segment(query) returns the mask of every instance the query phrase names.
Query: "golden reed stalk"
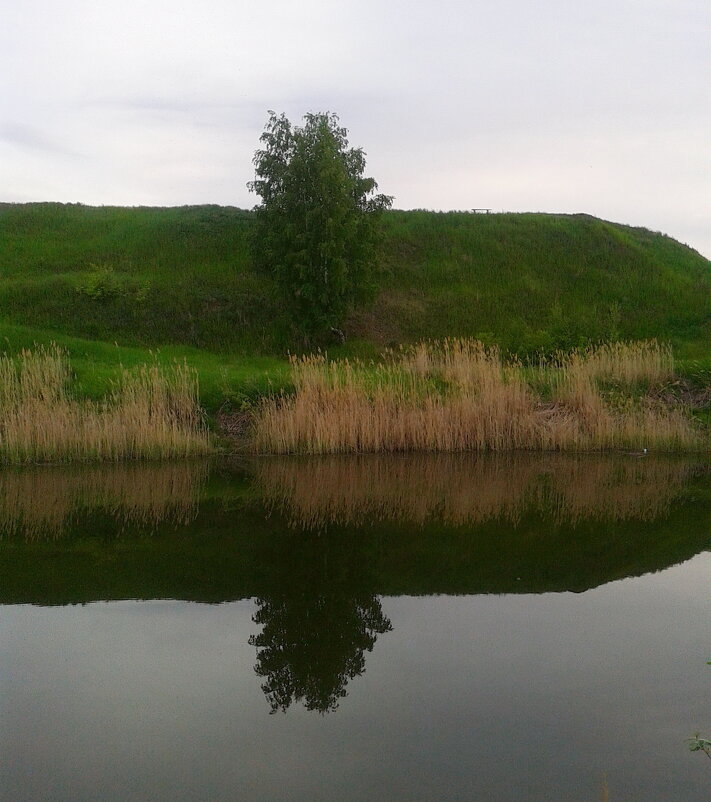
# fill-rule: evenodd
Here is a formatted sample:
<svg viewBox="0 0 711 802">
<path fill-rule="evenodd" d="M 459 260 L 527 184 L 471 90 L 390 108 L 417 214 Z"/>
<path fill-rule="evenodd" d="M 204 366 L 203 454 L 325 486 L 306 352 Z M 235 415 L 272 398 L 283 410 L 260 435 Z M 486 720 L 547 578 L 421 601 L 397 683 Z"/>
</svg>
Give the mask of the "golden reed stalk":
<svg viewBox="0 0 711 802">
<path fill-rule="evenodd" d="M 424 344 L 389 355 L 384 364 L 372 365 L 349 361 L 331 362 L 321 355 L 291 359 L 296 393 L 265 399 L 254 416 L 252 447 L 258 453 L 299 453 L 312 454 L 408 451 L 599 450 L 618 448 L 676 450 L 698 449 L 702 442 L 685 408 L 666 406 L 639 392 L 639 386 L 655 386 L 673 376 L 673 362 L 670 349 L 655 342 L 610 344 L 559 357 L 551 362 L 527 368 L 515 361 L 504 362 L 496 348 L 486 348 L 477 341 L 456 339 Z M 613 401 L 603 393 L 606 385 L 618 389 Z"/>
<path fill-rule="evenodd" d="M 58 347 L 52 347 L 22 352 L 16 360 L 6 355 L 0 356 L 0 461 L 13 463 L 85 460 L 123 460 L 127 459 L 181 457 L 207 453 L 211 448 L 199 405 L 196 374 L 183 365 L 167 370 L 154 364 L 142 366 L 135 371 L 124 370 L 108 398 L 101 402 L 77 401 L 69 393 L 70 369 L 67 357 Z"/>
</svg>

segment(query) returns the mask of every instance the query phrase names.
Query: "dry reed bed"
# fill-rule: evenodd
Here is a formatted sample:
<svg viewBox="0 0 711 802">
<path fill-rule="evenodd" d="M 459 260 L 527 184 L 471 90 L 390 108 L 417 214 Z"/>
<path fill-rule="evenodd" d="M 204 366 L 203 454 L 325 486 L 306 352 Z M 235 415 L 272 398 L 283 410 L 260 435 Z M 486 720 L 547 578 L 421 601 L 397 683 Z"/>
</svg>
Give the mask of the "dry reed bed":
<svg viewBox="0 0 711 802">
<path fill-rule="evenodd" d="M 99 511 L 114 517 L 120 524 L 154 528 L 165 522 L 184 525 L 193 520 L 197 513 L 200 492 L 208 477 L 209 465 L 203 460 L 154 463 L 131 463 L 116 465 L 86 465 L 57 469 L 45 466 L 38 468 L 6 469 L 0 472 L 0 536 L 22 536 L 29 540 L 60 537 L 79 516 L 86 513 Z"/>
<path fill-rule="evenodd" d="M 254 416 L 252 447 L 258 453 L 300 453 L 313 454 L 406 451 L 601 450 L 619 448 L 673 450 L 698 449 L 702 441 L 686 409 L 657 402 L 647 392 L 673 377 L 672 350 L 655 342 L 615 343 L 570 354 L 533 366 L 503 360 L 498 350 L 471 340 L 449 340 L 439 343 L 427 343 L 390 355 L 382 365 L 346 361 L 332 362 L 320 355 L 292 359 L 295 393 L 265 399 Z"/>
<path fill-rule="evenodd" d="M 301 528 L 319 528 L 329 524 L 356 525 L 375 520 L 393 520 L 419 524 L 434 520 L 455 526 L 477 524 L 496 519 L 517 523 L 527 510 L 549 515 L 556 523 L 576 524 L 588 520 L 653 520 L 665 514 L 696 467 L 686 462 L 654 458 L 638 459 L 551 454 L 541 457 L 526 454 L 490 456 L 427 454 L 414 458 L 393 455 L 331 456 L 303 459 L 269 458 L 256 461 L 253 468 L 261 494 L 272 505 L 284 513 L 292 525 Z"/>
<path fill-rule="evenodd" d="M 123 460 L 127 459 L 183 457 L 206 453 L 211 449 L 199 404 L 196 374 L 183 365 L 166 370 L 156 364 L 144 365 L 134 371 L 124 370 L 108 397 L 101 402 L 79 401 L 72 398 L 69 389 L 71 373 L 67 357 L 58 347 L 49 347 L 23 352 L 16 358 L 0 355 L 0 461 L 14 463 L 84 460 Z"/>
</svg>

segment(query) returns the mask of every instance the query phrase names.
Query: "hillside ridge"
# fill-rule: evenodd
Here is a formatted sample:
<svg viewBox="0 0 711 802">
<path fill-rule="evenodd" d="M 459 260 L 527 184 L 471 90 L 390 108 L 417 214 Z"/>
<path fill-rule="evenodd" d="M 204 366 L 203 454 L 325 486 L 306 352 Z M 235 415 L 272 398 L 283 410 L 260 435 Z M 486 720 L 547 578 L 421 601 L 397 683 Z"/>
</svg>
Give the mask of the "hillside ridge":
<svg viewBox="0 0 711 802">
<path fill-rule="evenodd" d="M 394 210 L 386 213 L 377 290 L 373 302 L 353 311 L 345 325 L 351 351 L 371 355 L 383 348 L 419 340 L 455 336 L 475 337 L 522 356 L 609 339 L 659 338 L 696 354 L 711 341 L 711 263 L 693 249 L 657 232 L 606 221 L 584 214 L 430 212 Z M 142 349 L 169 345 L 190 346 L 220 354 L 281 355 L 296 346 L 272 280 L 252 270 L 249 246 L 252 212 L 234 207 L 207 205 L 172 207 L 98 207 L 50 203 L 0 204 L 0 325 L 22 327 Z"/>
</svg>

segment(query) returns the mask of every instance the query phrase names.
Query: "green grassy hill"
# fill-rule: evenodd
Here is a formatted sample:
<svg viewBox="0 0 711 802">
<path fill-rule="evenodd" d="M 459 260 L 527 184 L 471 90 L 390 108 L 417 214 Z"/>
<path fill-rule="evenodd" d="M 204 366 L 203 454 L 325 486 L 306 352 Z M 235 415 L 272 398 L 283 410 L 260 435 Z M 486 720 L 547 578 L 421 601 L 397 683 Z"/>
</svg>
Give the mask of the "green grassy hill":
<svg viewBox="0 0 711 802">
<path fill-rule="evenodd" d="M 160 348 L 160 359 L 186 358 L 201 369 L 208 406 L 240 387 L 261 388 L 269 377 L 283 377 L 280 358 L 291 346 L 278 295 L 269 279 L 252 271 L 249 253 L 250 212 L 229 207 L 125 208 L 40 203 L 36 204 L 0 204 L 0 336 L 9 350 L 54 339 L 70 351 L 82 387 L 89 395 L 103 386 L 113 364 L 141 361 L 148 350 Z M 579 215 L 434 213 L 393 211 L 386 214 L 378 297 L 369 307 L 354 311 L 345 328 L 349 341 L 344 352 L 372 354 L 384 346 L 446 336 L 475 336 L 523 355 L 605 339 L 658 338 L 671 341 L 682 356 L 698 357 L 711 342 L 711 262 L 667 236 Z"/>
<path fill-rule="evenodd" d="M 693 250 L 661 234 L 603 221 L 586 215 L 514 214 L 477 215 L 462 213 L 394 212 L 387 218 L 387 279 L 371 317 L 390 321 L 398 340 L 456 334 L 477 336 L 519 353 L 582 345 L 595 340 L 611 338 L 635 339 L 655 337 L 677 342 L 708 341 L 711 330 L 711 263 Z"/>
</svg>

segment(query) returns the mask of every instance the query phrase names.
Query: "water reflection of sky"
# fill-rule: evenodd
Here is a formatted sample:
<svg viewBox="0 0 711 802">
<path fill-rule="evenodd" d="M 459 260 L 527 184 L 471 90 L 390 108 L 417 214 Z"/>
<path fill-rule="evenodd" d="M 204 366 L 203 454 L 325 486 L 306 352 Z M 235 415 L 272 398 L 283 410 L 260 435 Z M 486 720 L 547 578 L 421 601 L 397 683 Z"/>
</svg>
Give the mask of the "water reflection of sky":
<svg viewBox="0 0 711 802">
<path fill-rule="evenodd" d="M 442 455 L 256 461 L 242 466 L 200 463 L 5 471 L 0 477 L 0 599 L 0 757 L 1 800 L 333 800 L 395 799 L 600 800 L 606 776 L 611 800 L 706 800 L 711 774 L 703 756 L 688 753 L 683 740 L 697 730 L 711 734 L 711 628 L 707 595 L 711 573 L 711 500 L 705 466 L 679 459 L 527 454 L 502 456 Z"/>
<path fill-rule="evenodd" d="M 594 800 L 599 798 L 606 774 L 611 799 L 706 800 L 710 778 L 706 760 L 686 751 L 684 738 L 697 729 L 710 729 L 711 641 L 708 596 L 711 555 L 704 553 L 687 563 L 659 573 L 613 583 L 582 594 L 440 597 L 388 597 L 381 601 L 394 629 L 379 639 L 363 675 L 352 682 L 338 712 L 323 716 L 296 705 L 285 714 L 271 715 L 254 671 L 255 651 L 248 641 L 255 630 L 253 601 L 211 605 L 176 602 L 118 602 L 54 608 L 2 607 L 0 731 L 3 799 L 243 799 L 266 800 L 399 799 Z"/>
</svg>

